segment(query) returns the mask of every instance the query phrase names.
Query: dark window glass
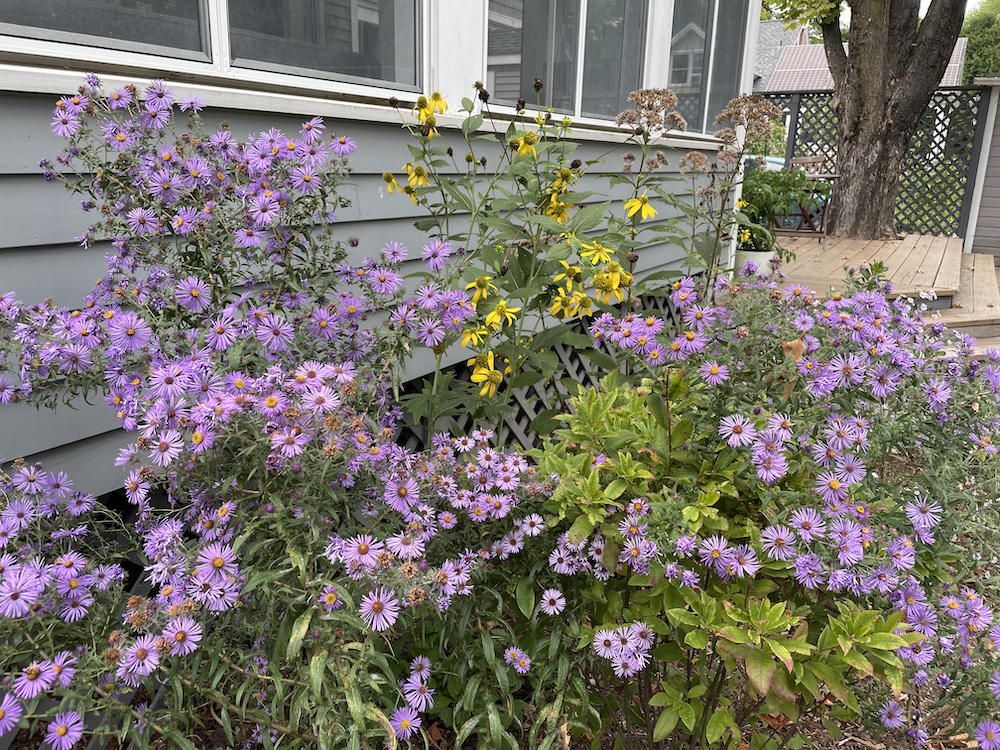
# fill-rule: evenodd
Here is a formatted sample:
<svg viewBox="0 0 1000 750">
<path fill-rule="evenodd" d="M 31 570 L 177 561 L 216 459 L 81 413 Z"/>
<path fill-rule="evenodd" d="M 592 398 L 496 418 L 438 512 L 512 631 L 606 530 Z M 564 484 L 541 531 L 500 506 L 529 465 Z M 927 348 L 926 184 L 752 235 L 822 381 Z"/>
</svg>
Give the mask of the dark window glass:
<svg viewBox="0 0 1000 750">
<path fill-rule="evenodd" d="M 532 108 L 538 100 L 542 107 L 552 106 L 557 112 L 574 112 L 579 28 L 579 3 L 575 0 L 490 0 L 488 24 L 488 74 L 487 87 L 495 101 L 513 105 L 519 97 L 523 97 Z M 543 80 L 543 88 L 537 96 L 533 89 L 535 78 Z"/>
<path fill-rule="evenodd" d="M 417 0 L 229 0 L 231 50 L 235 65 L 328 77 L 382 81 L 405 86 L 418 86 L 418 23 Z"/>
<path fill-rule="evenodd" d="M 602 117 L 614 117 L 629 106 L 627 100 L 628 94 L 641 87 L 642 61 L 645 43 L 646 0 L 589 0 L 587 7 L 583 80 L 582 115 Z"/>
<path fill-rule="evenodd" d="M 702 132 L 704 115 L 704 95 L 703 82 L 707 72 L 708 52 L 711 42 L 711 28 L 710 3 L 706 0 L 675 0 L 670 51 L 671 57 L 670 87 L 678 97 L 677 110 L 686 118 L 690 130 Z"/>
<path fill-rule="evenodd" d="M 747 6 L 744 0 L 717 0 L 720 4 L 715 36 L 716 38 L 707 119 L 707 132 L 714 132 L 720 128 L 714 124 L 715 117 L 725 108 L 729 101 L 739 95 L 743 53 L 747 18 Z"/>
<path fill-rule="evenodd" d="M 0 33 L 43 40 L 67 42 L 109 48 L 206 60 L 208 55 L 206 11 L 201 0 L 49 0 L 0 0 Z"/>
</svg>

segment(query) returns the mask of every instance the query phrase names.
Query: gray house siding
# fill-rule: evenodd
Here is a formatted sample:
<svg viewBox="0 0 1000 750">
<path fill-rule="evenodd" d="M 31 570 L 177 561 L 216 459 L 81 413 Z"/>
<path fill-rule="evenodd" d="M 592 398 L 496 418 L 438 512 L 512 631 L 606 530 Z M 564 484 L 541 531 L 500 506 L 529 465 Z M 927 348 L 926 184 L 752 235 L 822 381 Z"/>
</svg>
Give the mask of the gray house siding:
<svg viewBox="0 0 1000 750">
<path fill-rule="evenodd" d="M 73 306 L 104 273 L 104 244 L 82 249 L 74 241 L 98 215 L 81 212 L 80 201 L 59 183 L 45 183 L 37 162 L 57 156 L 64 142 L 49 132 L 52 107 L 57 97 L 0 91 L 0 131 L 5 134 L 5 147 L 0 154 L 0 292 L 12 290 L 27 304 L 49 297 L 59 304 Z M 39 410 L 23 404 L 0 406 L 0 461 L 23 457 L 69 472 L 78 489 L 97 494 L 121 487 L 122 476 L 111 463 L 119 448 L 130 441 L 98 396 L 91 405 L 79 403 L 53 411 Z M 341 238 L 358 237 L 352 260 L 376 253 L 385 242 L 395 240 L 405 243 L 414 256 L 427 237 L 413 227 L 413 221 L 427 214 L 402 195 L 386 195 L 382 172 L 398 173 L 410 158 L 407 147 L 411 137 L 397 125 L 327 118 L 327 129 L 354 137 L 360 145 L 351 160 L 353 173 L 341 193 L 352 202 L 338 213 Z M 275 126 L 296 133 L 303 117 L 251 111 L 209 109 L 203 115 L 208 128 L 227 120 L 234 134 L 241 137 Z M 620 169 L 623 147 L 609 141 L 583 141 L 575 155 L 584 160 L 606 158 L 577 189 L 599 189 L 608 184 L 598 177 L 601 171 L 612 173 Z M 657 244 L 642 249 L 636 271 L 638 276 L 679 265 L 684 253 L 679 247 Z M 411 359 L 406 376 L 419 377 L 434 367 L 430 354 Z M 456 132 L 443 132 L 443 141 L 453 144 L 460 159 L 467 148 Z M 622 212 L 623 185 L 614 190 L 614 211 Z M 455 347 L 446 357 L 450 364 L 464 359 L 467 354 Z M 682 152 L 668 153 L 673 171 Z M 412 260 L 404 271 L 416 270 L 420 262 Z M 495 165 L 496 155 L 487 155 Z"/>
<path fill-rule="evenodd" d="M 995 121 L 992 125 L 992 135 L 982 189 L 972 251 L 976 253 L 991 253 L 1000 257 L 1000 111 L 998 111 Z"/>
</svg>

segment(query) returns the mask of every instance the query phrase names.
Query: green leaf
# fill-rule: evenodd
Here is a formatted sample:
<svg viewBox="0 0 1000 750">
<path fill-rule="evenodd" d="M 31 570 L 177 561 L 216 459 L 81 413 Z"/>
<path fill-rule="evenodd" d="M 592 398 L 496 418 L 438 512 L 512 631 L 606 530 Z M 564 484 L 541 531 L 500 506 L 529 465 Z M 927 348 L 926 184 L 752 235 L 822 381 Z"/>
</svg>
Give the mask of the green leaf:
<svg viewBox="0 0 1000 750">
<path fill-rule="evenodd" d="M 846 705 L 850 699 L 850 692 L 840 676 L 829 664 L 822 662 L 810 662 L 808 666 L 812 669 L 816 676 L 823 680 L 826 684 L 830 692 L 839 700 Z"/>
<path fill-rule="evenodd" d="M 766 643 L 775 656 L 783 663 L 789 672 L 793 671 L 794 664 L 792 655 L 785 646 L 775 641 L 767 640 Z"/>
<path fill-rule="evenodd" d="M 483 123 L 483 116 L 480 114 L 473 114 L 466 118 L 462 122 L 462 131 L 464 135 L 468 136 L 478 130 Z"/>
<path fill-rule="evenodd" d="M 532 579 L 525 577 L 520 580 L 516 587 L 516 599 L 519 609 L 526 617 L 530 619 L 534 609 L 535 595 Z"/>
<path fill-rule="evenodd" d="M 601 221 L 610 205 L 610 201 L 604 203 L 581 207 L 573 217 L 569 223 L 569 230 L 577 233 L 585 233 L 597 226 Z"/>
<path fill-rule="evenodd" d="M 589 537 L 595 527 L 595 523 L 586 515 L 580 515 L 570 528 L 568 535 L 568 539 L 571 544 L 578 545 Z"/>
<path fill-rule="evenodd" d="M 839 741 L 843 733 L 838 724 L 831 720 L 824 717 L 822 720 L 823 725 L 831 736 L 832 740 Z"/>
<path fill-rule="evenodd" d="M 310 665 L 310 678 L 313 694 L 317 703 L 322 703 L 322 686 L 328 652 L 324 646 L 311 660 Z"/>
<path fill-rule="evenodd" d="M 748 678 L 755 689 L 761 697 L 765 696 L 770 689 L 777 665 L 770 655 L 759 649 L 754 649 L 747 654 L 745 665 Z"/>
<path fill-rule="evenodd" d="M 698 618 L 694 613 L 682 608 L 674 608 L 666 611 L 666 614 L 671 621 L 674 622 L 696 627 L 701 623 Z"/>
<path fill-rule="evenodd" d="M 717 710 L 711 717 L 708 722 L 706 728 L 706 740 L 712 745 L 721 738 L 727 726 L 735 722 L 727 710 Z"/>
<path fill-rule="evenodd" d="M 658 707 L 670 705 L 676 700 L 665 692 L 658 692 L 652 696 L 648 702 L 650 706 Z"/>
<path fill-rule="evenodd" d="M 480 713 L 465 722 L 457 734 L 454 747 L 461 748 L 466 739 L 476 730 L 480 722 L 483 718 L 484 714 Z"/>
<path fill-rule="evenodd" d="M 695 713 L 694 709 L 690 704 L 684 703 L 678 703 L 676 707 L 681 720 L 688 729 L 689 731 L 693 731 L 695 726 Z"/>
<path fill-rule="evenodd" d="M 659 716 L 654 727 L 653 738 L 654 742 L 659 742 L 668 736 L 674 729 L 680 717 L 679 712 L 674 708 L 666 708 Z"/>
<path fill-rule="evenodd" d="M 703 650 L 707 647 L 709 640 L 708 633 L 702 630 L 693 630 L 686 635 L 685 639 L 685 643 L 695 650 Z"/>
<path fill-rule="evenodd" d="M 315 609 L 309 608 L 301 615 L 296 620 L 292 628 L 290 637 L 286 651 L 286 661 L 291 661 L 295 659 L 302 646 L 302 644 L 308 629 Z"/>
<path fill-rule="evenodd" d="M 736 626 L 724 626 L 719 632 L 720 636 L 730 641 L 741 644 L 749 644 L 753 642 L 748 632 Z"/>
<path fill-rule="evenodd" d="M 531 370 L 521 372 L 512 379 L 510 383 L 510 387 L 516 389 L 530 386 L 542 380 L 544 376 L 543 373 Z"/>
<path fill-rule="evenodd" d="M 883 650 L 892 651 L 907 646 L 907 642 L 901 637 L 888 633 L 873 633 L 868 638 L 866 645 L 872 648 Z"/>
<path fill-rule="evenodd" d="M 627 483 L 621 479 L 615 479 L 605 488 L 604 493 L 605 496 L 612 500 L 616 499 L 622 495 L 627 487 Z"/>
</svg>

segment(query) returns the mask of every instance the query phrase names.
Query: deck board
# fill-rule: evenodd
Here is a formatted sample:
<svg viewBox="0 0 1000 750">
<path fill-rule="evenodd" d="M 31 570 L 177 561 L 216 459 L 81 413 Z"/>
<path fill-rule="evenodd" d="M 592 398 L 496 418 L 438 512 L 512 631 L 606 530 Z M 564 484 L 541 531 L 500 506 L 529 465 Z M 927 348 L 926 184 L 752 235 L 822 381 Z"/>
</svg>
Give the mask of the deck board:
<svg viewBox="0 0 1000 750">
<path fill-rule="evenodd" d="M 846 269 L 882 262 L 886 267 L 886 277 L 893 283 L 894 295 L 916 296 L 920 291 L 933 288 L 942 296 L 952 296 L 962 283 L 961 265 L 963 256 L 961 239 L 930 235 L 909 234 L 900 239 L 865 241 L 831 238 L 818 242 L 814 238 L 779 237 L 779 242 L 796 253 L 796 258 L 782 269 L 791 282 L 806 284 L 816 291 L 834 289 L 843 290 Z M 981 279 L 980 301 L 983 306 L 1000 302 L 988 296 L 993 292 Z M 965 306 L 966 311 L 973 309 L 976 299 L 973 287 L 969 287 L 969 293 Z"/>
</svg>

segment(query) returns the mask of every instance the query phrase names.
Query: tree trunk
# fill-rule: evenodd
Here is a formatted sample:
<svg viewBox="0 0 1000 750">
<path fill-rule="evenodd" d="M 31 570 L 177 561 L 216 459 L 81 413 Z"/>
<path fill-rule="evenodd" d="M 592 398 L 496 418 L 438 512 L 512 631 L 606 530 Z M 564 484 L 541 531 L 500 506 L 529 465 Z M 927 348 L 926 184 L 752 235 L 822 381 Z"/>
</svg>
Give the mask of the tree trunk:
<svg viewBox="0 0 1000 750">
<path fill-rule="evenodd" d="M 840 130 L 837 163 L 837 177 L 825 222 L 828 234 L 839 237 L 862 239 L 890 238 L 895 236 L 895 206 L 898 184 L 905 160 L 909 141 L 914 131 L 903 132 L 889 130 L 878 123 L 874 126 Z"/>
<path fill-rule="evenodd" d="M 834 80 L 834 107 L 838 117 L 837 179 L 826 218 L 826 233 L 840 237 L 871 240 L 895 236 L 894 211 L 898 185 L 910 141 L 947 66 L 961 27 L 966 0 L 933 0 L 922 22 L 919 18 L 919 0 L 850 0 L 851 18 L 848 50 L 841 43 L 839 8 L 821 22 L 829 67 Z"/>
</svg>

